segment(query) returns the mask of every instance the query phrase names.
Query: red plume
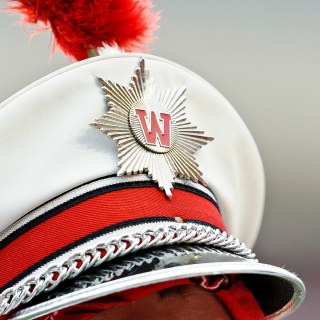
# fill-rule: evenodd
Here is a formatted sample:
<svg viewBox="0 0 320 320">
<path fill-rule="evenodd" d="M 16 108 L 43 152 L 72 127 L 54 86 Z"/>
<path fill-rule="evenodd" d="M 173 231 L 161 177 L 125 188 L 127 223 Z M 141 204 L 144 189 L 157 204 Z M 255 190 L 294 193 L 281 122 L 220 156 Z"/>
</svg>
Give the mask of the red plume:
<svg viewBox="0 0 320 320">
<path fill-rule="evenodd" d="M 125 51 L 140 51 L 146 48 L 148 43 L 155 38 L 152 33 L 156 28 L 160 17 L 159 12 L 151 12 L 153 5 L 151 0 L 13 0 L 14 4 L 9 9 L 19 13 L 23 15 L 23 23 L 42 23 L 46 29 L 51 28 L 55 38 L 56 43 L 61 49 L 66 54 L 80 60 L 87 58 L 89 50 L 95 50 L 102 47 L 106 44 L 110 46 L 116 46 Z"/>
</svg>

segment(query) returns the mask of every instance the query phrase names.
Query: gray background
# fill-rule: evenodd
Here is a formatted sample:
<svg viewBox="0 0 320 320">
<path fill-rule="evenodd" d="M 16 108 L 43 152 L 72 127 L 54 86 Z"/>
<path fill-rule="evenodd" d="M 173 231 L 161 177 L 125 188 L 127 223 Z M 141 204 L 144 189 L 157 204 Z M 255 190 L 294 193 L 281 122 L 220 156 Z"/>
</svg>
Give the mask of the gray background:
<svg viewBox="0 0 320 320">
<path fill-rule="evenodd" d="M 161 29 L 157 32 L 158 39 L 154 43 L 152 53 L 177 62 L 191 69 L 205 78 L 221 91 L 235 107 L 245 121 L 255 138 L 263 158 L 266 175 L 267 189 L 264 221 L 255 249 L 261 261 L 283 266 L 298 273 L 307 284 L 307 297 L 304 305 L 289 319 L 319 319 L 320 287 L 319 269 L 320 265 L 319 231 L 320 227 L 319 217 L 320 209 L 319 181 L 320 147 L 319 130 L 320 112 L 320 1 L 270 0 L 261 1 L 255 0 L 193 1 L 189 0 L 163 1 L 158 0 L 155 7 L 162 11 Z M 51 58 L 52 50 L 49 32 L 41 34 L 31 41 L 18 25 L 19 17 L 0 12 L 0 71 L 1 78 L 0 101 L 42 76 L 71 62 L 58 52 Z"/>
</svg>

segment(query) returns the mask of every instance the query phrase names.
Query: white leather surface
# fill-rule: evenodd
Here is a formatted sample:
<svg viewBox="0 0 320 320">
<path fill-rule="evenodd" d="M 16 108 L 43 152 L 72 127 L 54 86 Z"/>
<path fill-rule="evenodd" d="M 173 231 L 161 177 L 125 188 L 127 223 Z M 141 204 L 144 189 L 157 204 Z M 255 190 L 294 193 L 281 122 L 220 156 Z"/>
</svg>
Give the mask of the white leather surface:
<svg viewBox="0 0 320 320">
<path fill-rule="evenodd" d="M 61 193 L 90 180 L 117 172 L 117 147 L 113 141 L 88 124 L 106 112 L 106 103 L 96 77 L 97 76 L 127 85 L 141 56 L 137 54 L 119 55 L 94 58 L 70 66 L 50 75 L 19 92 L 0 106 L 0 230 L 3 230 L 26 213 Z M 203 147 L 195 156 L 206 181 L 217 197 L 229 232 L 251 247 L 254 243 L 261 222 L 264 199 L 264 178 L 261 160 L 255 144 L 250 134 L 235 110 L 219 92 L 204 80 L 180 66 L 153 56 L 143 55 L 146 61 L 146 66 L 159 88 L 177 88 L 183 86 L 187 87 L 187 115 L 189 120 L 208 135 L 215 137 L 214 141 Z"/>
</svg>

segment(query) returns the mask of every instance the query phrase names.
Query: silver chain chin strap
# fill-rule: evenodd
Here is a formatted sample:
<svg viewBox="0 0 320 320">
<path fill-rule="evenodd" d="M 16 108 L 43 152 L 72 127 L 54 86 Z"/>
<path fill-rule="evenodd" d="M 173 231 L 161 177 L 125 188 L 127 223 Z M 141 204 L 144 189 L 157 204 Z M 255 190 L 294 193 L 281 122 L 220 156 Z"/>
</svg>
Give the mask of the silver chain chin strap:
<svg viewBox="0 0 320 320">
<path fill-rule="evenodd" d="M 136 255 L 128 257 L 125 256 L 120 259 L 116 259 L 114 262 L 110 262 L 107 267 L 103 266 L 91 269 L 81 274 L 73 280 L 71 279 L 60 288 L 48 294 L 45 300 L 48 301 L 77 291 L 83 289 L 105 283 L 123 277 L 126 273 L 132 275 L 137 274 L 137 268 L 142 267 L 145 265 L 153 267 L 149 270 L 157 270 L 167 260 L 191 254 L 194 255 L 198 255 L 210 253 L 221 254 L 226 255 L 226 252 L 219 249 L 216 249 L 211 246 L 201 246 L 193 244 L 189 245 L 184 244 L 182 245 L 176 245 L 160 247 L 151 249 L 147 249 L 148 251 L 137 252 Z M 227 253 L 229 255 L 236 255 Z"/>
<path fill-rule="evenodd" d="M 149 227 L 140 232 L 132 232 L 116 238 L 112 238 L 103 243 L 100 243 L 89 249 L 74 254 L 66 260 L 51 266 L 43 273 L 31 278 L 26 279 L 23 283 L 17 286 L 6 289 L 0 296 L 0 314 L 6 314 L 23 303 L 27 303 L 37 295 L 42 292 L 49 291 L 55 288 L 58 284 L 67 279 L 75 277 L 85 270 L 99 265 L 103 263 L 139 250 L 157 246 L 176 244 L 176 243 L 201 244 L 209 245 L 219 249 L 227 250 L 229 252 L 248 259 L 255 259 L 255 254 L 236 238 L 226 233 L 208 226 L 198 225 L 187 223 L 178 223 L 165 226 Z"/>
</svg>

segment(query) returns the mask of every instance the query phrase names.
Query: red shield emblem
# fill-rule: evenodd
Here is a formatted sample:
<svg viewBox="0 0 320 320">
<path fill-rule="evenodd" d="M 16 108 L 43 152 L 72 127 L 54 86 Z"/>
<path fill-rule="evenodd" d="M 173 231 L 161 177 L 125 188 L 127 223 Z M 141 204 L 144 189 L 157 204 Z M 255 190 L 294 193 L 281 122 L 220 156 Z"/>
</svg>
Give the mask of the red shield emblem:
<svg viewBox="0 0 320 320">
<path fill-rule="evenodd" d="M 157 145 L 157 139 L 162 147 L 171 148 L 171 114 L 167 113 L 160 113 L 158 118 L 154 111 L 150 111 L 150 117 L 147 117 L 147 113 L 146 110 L 139 109 L 135 109 L 135 112 L 138 117 L 141 128 L 145 138 L 147 144 L 153 145 Z M 147 125 L 147 118 L 148 118 L 149 122 Z"/>
</svg>

